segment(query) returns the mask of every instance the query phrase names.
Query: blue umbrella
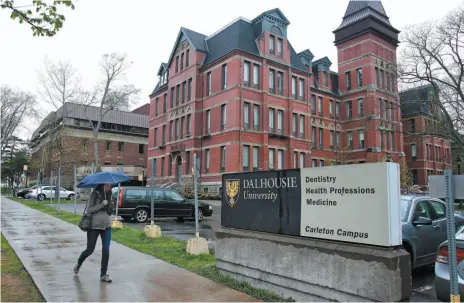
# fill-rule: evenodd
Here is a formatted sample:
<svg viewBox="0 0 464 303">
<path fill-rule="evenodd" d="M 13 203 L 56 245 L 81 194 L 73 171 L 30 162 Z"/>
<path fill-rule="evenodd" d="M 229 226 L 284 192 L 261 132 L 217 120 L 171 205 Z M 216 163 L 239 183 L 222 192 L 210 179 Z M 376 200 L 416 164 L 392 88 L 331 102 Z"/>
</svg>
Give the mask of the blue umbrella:
<svg viewBox="0 0 464 303">
<path fill-rule="evenodd" d="M 120 183 L 126 182 L 130 180 L 127 176 L 121 173 L 111 172 L 101 172 L 93 174 L 92 174 L 85 177 L 77 186 L 79 188 L 95 188 L 97 185 L 102 184 L 107 184 L 116 185 Z"/>
</svg>

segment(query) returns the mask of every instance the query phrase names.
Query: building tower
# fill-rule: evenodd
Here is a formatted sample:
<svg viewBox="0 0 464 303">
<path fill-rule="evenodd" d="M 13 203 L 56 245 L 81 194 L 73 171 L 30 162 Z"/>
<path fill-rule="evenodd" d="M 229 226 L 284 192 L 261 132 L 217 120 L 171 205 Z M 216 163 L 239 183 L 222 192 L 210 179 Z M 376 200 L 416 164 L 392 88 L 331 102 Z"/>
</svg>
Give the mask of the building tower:
<svg viewBox="0 0 464 303">
<path fill-rule="evenodd" d="M 345 144 L 352 154 L 352 158 L 368 162 L 384 161 L 388 159 L 398 162 L 400 156 L 404 156 L 403 147 L 402 129 L 396 71 L 396 50 L 399 42 L 398 37 L 399 31 L 393 27 L 390 23 L 381 1 L 350 1 L 340 26 L 334 31 L 335 37 L 335 44 L 338 50 L 338 68 L 340 93 L 342 97 L 342 121 L 345 132 Z"/>
</svg>

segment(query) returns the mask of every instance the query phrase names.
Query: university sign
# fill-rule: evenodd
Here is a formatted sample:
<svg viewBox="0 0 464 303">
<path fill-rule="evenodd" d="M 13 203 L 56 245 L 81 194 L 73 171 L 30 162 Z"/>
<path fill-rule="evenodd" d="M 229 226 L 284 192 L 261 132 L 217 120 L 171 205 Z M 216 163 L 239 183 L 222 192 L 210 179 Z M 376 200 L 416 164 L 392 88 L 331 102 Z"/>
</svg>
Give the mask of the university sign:
<svg viewBox="0 0 464 303">
<path fill-rule="evenodd" d="M 402 243 L 400 214 L 399 167 L 397 163 L 371 163 L 373 164 L 352 165 L 247 173 L 223 174 L 223 189 L 222 226 L 288 235 L 317 238 L 382 246 L 396 246 Z"/>
</svg>

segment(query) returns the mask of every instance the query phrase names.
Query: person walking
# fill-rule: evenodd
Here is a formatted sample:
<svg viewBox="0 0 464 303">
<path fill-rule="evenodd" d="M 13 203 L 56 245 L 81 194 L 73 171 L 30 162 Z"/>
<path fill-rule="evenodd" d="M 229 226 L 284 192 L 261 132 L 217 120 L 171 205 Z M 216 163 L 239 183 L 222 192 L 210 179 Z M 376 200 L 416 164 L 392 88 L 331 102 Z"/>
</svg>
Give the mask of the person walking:
<svg viewBox="0 0 464 303">
<path fill-rule="evenodd" d="M 91 194 L 87 206 L 87 214 L 91 215 L 92 221 L 91 230 L 87 231 L 87 246 L 78 259 L 77 265 L 74 268 L 74 273 L 77 275 L 84 261 L 93 253 L 99 236 L 100 236 L 102 243 L 102 254 L 101 265 L 100 280 L 104 282 L 111 282 L 110 276 L 107 273 L 109 258 L 109 250 L 111 239 L 111 215 L 113 211 L 113 206 L 111 202 L 111 192 L 112 184 L 99 184 Z"/>
</svg>

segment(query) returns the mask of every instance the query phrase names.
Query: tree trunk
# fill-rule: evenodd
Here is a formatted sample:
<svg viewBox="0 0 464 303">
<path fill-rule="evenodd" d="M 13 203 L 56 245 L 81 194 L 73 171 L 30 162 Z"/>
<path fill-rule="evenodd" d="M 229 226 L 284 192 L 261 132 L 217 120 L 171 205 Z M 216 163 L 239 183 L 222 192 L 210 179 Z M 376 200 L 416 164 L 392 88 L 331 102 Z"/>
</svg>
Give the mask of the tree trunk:
<svg viewBox="0 0 464 303">
<path fill-rule="evenodd" d="M 95 136 L 95 132 L 94 135 L 94 139 L 93 146 L 94 152 L 95 166 L 95 170 L 96 172 L 100 172 L 101 170 L 100 160 L 99 158 L 98 141 L 98 132 Z"/>
</svg>

